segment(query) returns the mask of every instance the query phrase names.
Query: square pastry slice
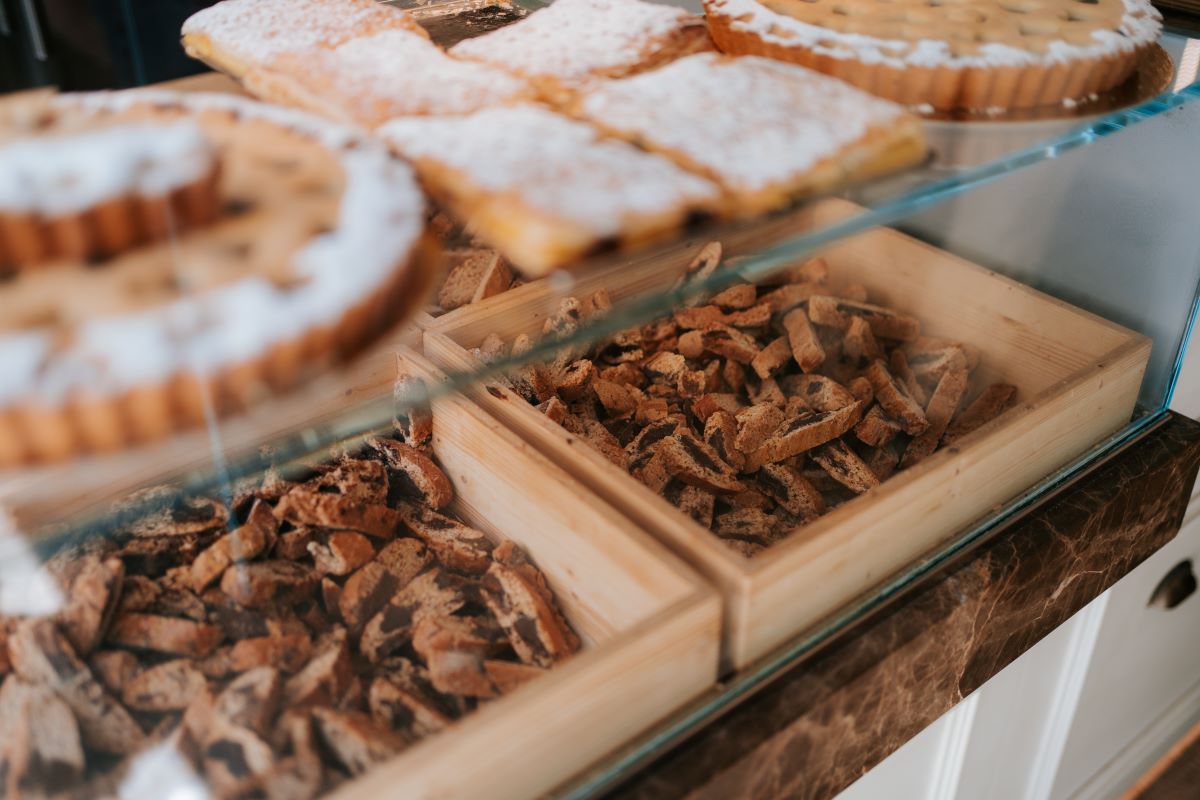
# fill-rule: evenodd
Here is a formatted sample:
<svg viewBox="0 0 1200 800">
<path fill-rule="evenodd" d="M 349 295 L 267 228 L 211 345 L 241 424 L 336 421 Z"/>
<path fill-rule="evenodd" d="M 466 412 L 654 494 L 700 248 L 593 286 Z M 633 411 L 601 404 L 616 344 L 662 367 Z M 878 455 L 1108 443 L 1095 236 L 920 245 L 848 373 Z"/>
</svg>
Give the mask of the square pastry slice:
<svg viewBox="0 0 1200 800">
<path fill-rule="evenodd" d="M 352 122 L 372 128 L 388 120 L 402 116 L 467 114 L 484 107 L 532 98 L 534 90 L 526 80 L 484 65 L 452 58 L 424 37 L 400 27 L 365 36 L 353 38 L 331 48 L 281 54 L 262 69 L 252 69 L 244 76 L 243 83 L 254 95 L 312 110 L 330 118 Z"/>
<path fill-rule="evenodd" d="M 452 55 L 481 62 L 530 78 L 550 95 L 596 77 L 621 77 L 658 66 L 686 54 L 713 49 L 702 18 L 679 8 L 638 0 L 556 0 L 552 4 L 519 21 L 478 37 L 462 41 L 449 50 Z"/>
<path fill-rule="evenodd" d="M 531 103 L 486 109 L 464 117 L 404 118 L 380 126 L 379 133 L 401 154 L 414 163 L 426 189 L 526 274 L 536 276 L 611 246 L 631 246 L 674 233 L 695 216 L 713 212 L 721 192 L 712 182 L 687 172 L 661 156 L 643 152 L 625 142 L 604 137 L 588 126 Z"/>
<path fill-rule="evenodd" d="M 797 198 L 830 189 L 839 184 L 892 171 L 919 161 L 926 150 L 920 121 L 896 104 L 875 98 L 840 81 L 794 65 L 758 57 L 733 57 L 707 53 L 689 56 L 654 71 L 616 81 L 598 82 L 582 90 L 569 105 L 571 113 L 611 133 L 631 140 L 721 184 L 737 214 L 750 215 L 785 206 Z"/>
<path fill-rule="evenodd" d="M 404 11 L 369 0 L 224 0 L 191 16 L 182 26 L 182 43 L 187 54 L 239 79 L 251 68 L 262 66 L 283 53 L 305 53 L 318 48 L 335 46 L 349 39 L 393 28 L 407 29 L 424 36 L 424 31 L 414 19 Z"/>
</svg>

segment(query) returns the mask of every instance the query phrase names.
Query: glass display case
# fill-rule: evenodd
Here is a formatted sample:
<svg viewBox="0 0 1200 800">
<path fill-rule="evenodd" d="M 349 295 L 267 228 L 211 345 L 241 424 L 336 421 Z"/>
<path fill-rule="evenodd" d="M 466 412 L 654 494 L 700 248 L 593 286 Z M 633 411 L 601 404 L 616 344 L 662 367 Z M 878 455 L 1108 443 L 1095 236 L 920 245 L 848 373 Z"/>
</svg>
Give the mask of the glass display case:
<svg viewBox="0 0 1200 800">
<path fill-rule="evenodd" d="M 405 790 L 480 792 L 491 776 L 505 795 L 596 796 L 818 649 L 822 642 L 980 543 L 998 526 L 1164 420 L 1194 320 L 1200 275 L 1200 232 L 1194 204 L 1200 161 L 1192 156 L 1200 110 L 1200 37 L 1170 26 L 1127 83 L 1083 102 L 1036 113 L 924 114 L 928 156 L 916 168 L 835 188 L 765 216 L 731 222 L 699 221 L 648 247 L 601 253 L 540 277 L 510 271 L 498 287 L 480 284 L 485 267 L 461 270 L 466 292 L 442 285 L 421 311 L 385 333 L 345 365 L 206 425 L 128 449 L 0 471 L 0 496 L 14 529 L 0 540 L 3 590 L 38 591 L 36 563 L 128 538 L 148 518 L 203 516 L 203 496 L 231 509 L 199 547 L 206 552 L 222 529 L 245 531 L 254 499 L 274 502 L 385 441 L 408 437 L 432 407 L 431 454 L 458 492 L 453 514 L 494 538 L 518 541 L 543 572 L 587 655 L 486 713 L 403 754 Z M 403 5 L 446 46 L 522 18 L 541 3 Z M 395 792 L 399 773 L 386 750 L 341 755 L 346 792 Z M 442 214 L 431 225 L 447 252 L 442 272 L 476 259 L 496 269 L 490 245 Z M 292 560 L 335 558 L 328 536 L 340 522 L 277 513 L 293 532 L 315 529 Z M 314 606 L 343 609 L 356 564 L 323 570 L 306 589 Z M 191 708 L 183 702 L 141 706 L 131 719 L 144 735 Z M 431 492 L 411 466 L 382 458 L 394 482 L 426 501 Z M 447 760 L 480 753 L 490 739 L 512 741 L 460 776 L 446 777 Z M 189 585 L 154 589 L 184 592 L 203 619 L 211 580 Z M 803 342 L 837 358 L 838 367 L 801 369 Z M 564 737 L 583 724 L 596 735 L 557 744 L 527 733 L 534 723 Z M 153 575 L 155 557 L 125 551 L 123 574 Z M 119 639 L 157 668 L 180 653 Z M 655 697 L 635 714 L 605 714 L 605 705 Z M 239 89 L 202 76 L 174 88 Z M 234 574 L 245 558 L 229 553 L 213 575 Z M 170 765 L 146 763 L 138 777 L 173 775 Z M 231 673 L 200 669 L 206 692 Z M 334 738 L 346 720 L 330 718 L 317 735 Z M 187 620 L 188 610 L 163 611 L 161 595 L 150 613 Z M 299 667 L 272 693 L 295 693 Z M 379 674 L 369 670 L 356 691 L 372 693 Z M 680 441 L 668 456 L 650 448 L 659 439 Z M 759 429 L 747 412 L 772 405 Z M 366 634 L 344 617 L 322 623 Z M 579 393 L 586 392 L 592 417 L 579 416 Z M 218 791 L 245 788 L 227 774 Z M 920 426 L 903 416 L 915 400 Z M 297 761 L 299 737 L 284 749 Z"/>
</svg>

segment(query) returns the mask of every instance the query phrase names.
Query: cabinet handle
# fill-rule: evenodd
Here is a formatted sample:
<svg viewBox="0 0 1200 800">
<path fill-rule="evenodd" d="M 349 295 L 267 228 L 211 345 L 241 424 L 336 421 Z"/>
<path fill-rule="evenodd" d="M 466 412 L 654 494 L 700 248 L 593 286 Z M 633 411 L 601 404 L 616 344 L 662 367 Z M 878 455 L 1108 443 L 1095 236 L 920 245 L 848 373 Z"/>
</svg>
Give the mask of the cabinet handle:
<svg viewBox="0 0 1200 800">
<path fill-rule="evenodd" d="M 1197 591 L 1197 579 L 1193 570 L 1193 564 L 1190 559 L 1186 559 L 1173 567 L 1158 584 L 1151 595 L 1148 605 L 1166 610 L 1174 609 Z"/>
</svg>

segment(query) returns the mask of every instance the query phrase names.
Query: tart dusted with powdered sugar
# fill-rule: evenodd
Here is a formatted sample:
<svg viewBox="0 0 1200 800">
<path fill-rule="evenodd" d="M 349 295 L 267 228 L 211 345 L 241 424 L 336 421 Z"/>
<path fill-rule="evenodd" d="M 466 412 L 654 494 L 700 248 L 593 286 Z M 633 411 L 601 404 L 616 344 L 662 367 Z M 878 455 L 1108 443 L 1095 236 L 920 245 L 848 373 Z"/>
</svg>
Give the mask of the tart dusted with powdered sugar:
<svg viewBox="0 0 1200 800">
<path fill-rule="evenodd" d="M 290 53 L 306 53 L 334 47 L 348 40 L 392 29 L 404 29 L 425 37 L 424 31 L 410 15 L 398 9 L 369 0 L 224 0 L 191 16 L 182 26 L 182 43 L 188 55 L 240 80 L 250 69 L 263 67 L 279 56 Z"/>
<path fill-rule="evenodd" d="M 658 66 L 686 54 L 711 49 L 712 45 L 701 18 L 676 7 L 638 0 L 558 0 L 519 21 L 483 35 L 460 42 L 449 50 L 453 56 L 477 61 L 529 78 L 551 95 L 591 79 L 621 77 Z"/>
<path fill-rule="evenodd" d="M 34 268 L 59 259 L 92 259 L 110 256 L 145 242 L 163 239 L 171 233 L 207 223 L 218 214 L 219 159 L 214 145 L 192 120 L 185 119 L 167 122 L 139 122 L 34 138 L 23 138 L 14 130 L 15 141 L 4 142 L 6 137 L 0 132 L 0 275 Z"/>
<path fill-rule="evenodd" d="M 793 65 L 758 57 L 731 57 L 708 52 L 683 58 L 659 69 L 617 81 L 599 82 L 577 95 L 570 107 L 571 112 L 609 133 L 630 140 L 718 183 L 725 191 L 735 215 L 757 214 L 784 206 L 794 200 L 851 181 L 893 171 L 920 160 L 925 150 L 920 120 L 897 105 L 870 96 L 838 81 Z"/>
<path fill-rule="evenodd" d="M 210 407 L 218 413 L 241 408 L 263 394 L 288 388 L 313 372 L 349 356 L 420 305 L 437 262 L 424 239 L 425 204 L 412 172 L 382 145 L 308 115 L 223 95 L 130 92 L 47 97 L 36 111 L 13 116 L 0 141 L 0 181 L 0 249 L 10 273 L 0 291 L 0 466 L 63 458 L 76 453 L 116 449 L 203 422 Z"/>
<path fill-rule="evenodd" d="M 837 77 L 880 96 L 903 103 L 945 109 L 1024 108 L 1056 104 L 1111 89 L 1129 78 L 1144 51 L 1156 42 L 1161 30 L 1161 17 L 1148 0 L 904 0 L 895 3 L 876 0 L 705 0 L 709 29 L 718 47 L 728 53 L 761 55 L 801 64 Z"/>
<path fill-rule="evenodd" d="M 242 79 L 246 88 L 257 96 L 313 110 L 328 117 L 374 127 L 390 119 L 403 116 L 464 114 L 489 106 L 533 98 L 534 90 L 527 80 L 485 65 L 452 58 L 436 45 L 409 30 L 394 28 L 367 36 L 352 38 L 333 48 L 316 48 L 307 52 L 282 54 L 261 68 L 250 69 Z"/>
<path fill-rule="evenodd" d="M 591 127 L 532 104 L 486 109 L 465 117 L 399 119 L 386 124 L 377 131 L 401 154 L 413 162 L 427 190 L 527 275 L 539 275 L 607 248 L 635 246 L 676 233 L 690 220 L 716 211 L 721 191 L 710 181 L 682 170 L 666 158 L 640 150 L 623 141 L 603 137 Z"/>
</svg>

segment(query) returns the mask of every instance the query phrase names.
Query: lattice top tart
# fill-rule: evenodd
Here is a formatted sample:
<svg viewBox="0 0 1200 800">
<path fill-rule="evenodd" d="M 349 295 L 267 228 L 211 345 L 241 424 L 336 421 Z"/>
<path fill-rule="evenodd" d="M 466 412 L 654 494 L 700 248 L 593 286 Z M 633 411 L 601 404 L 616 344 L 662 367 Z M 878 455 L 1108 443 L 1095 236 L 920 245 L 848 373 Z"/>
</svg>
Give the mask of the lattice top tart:
<svg viewBox="0 0 1200 800">
<path fill-rule="evenodd" d="M 1146 0 L 813 0 L 705 0 L 709 28 L 720 49 L 733 53 L 760 54 L 795 62 L 826 72 L 890 99 L 940 108 L 1026 107 L 1051 104 L 1112 88 L 1127 79 L 1143 50 L 1158 40 L 1162 18 Z"/>
<path fill-rule="evenodd" d="M 346 129 L 300 114 L 228 96 L 133 92 L 47 98 L 35 111 L 12 117 L 0 138 L 0 272 L 7 272 L 0 294 L 0 465 L 66 456 L 80 451 L 114 448 L 204 420 L 207 402 L 218 412 L 233 409 L 354 351 L 419 303 L 426 256 L 421 251 L 425 204 L 410 169 L 380 146 Z"/>
</svg>

